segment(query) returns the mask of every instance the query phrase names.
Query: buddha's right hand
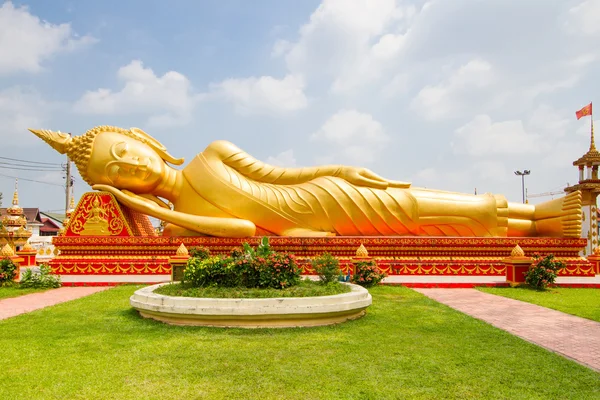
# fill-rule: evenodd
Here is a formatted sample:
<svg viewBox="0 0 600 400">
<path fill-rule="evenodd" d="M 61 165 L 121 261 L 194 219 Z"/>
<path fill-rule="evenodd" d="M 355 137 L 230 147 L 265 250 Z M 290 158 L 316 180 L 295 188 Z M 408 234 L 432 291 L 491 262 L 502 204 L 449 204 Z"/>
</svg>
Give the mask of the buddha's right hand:
<svg viewBox="0 0 600 400">
<path fill-rule="evenodd" d="M 402 188 L 409 188 L 411 184 L 406 182 L 394 181 L 388 180 L 365 168 L 360 168 L 347 166 L 343 166 L 338 176 L 343 179 L 354 185 L 368 187 L 385 190 L 389 187 Z"/>
<path fill-rule="evenodd" d="M 120 203 L 139 212 L 152 215 L 161 207 L 157 203 L 149 199 L 140 196 L 126 190 L 120 190 L 112 186 L 108 185 L 97 184 L 92 186 L 93 190 L 105 191 L 113 194 Z"/>
</svg>

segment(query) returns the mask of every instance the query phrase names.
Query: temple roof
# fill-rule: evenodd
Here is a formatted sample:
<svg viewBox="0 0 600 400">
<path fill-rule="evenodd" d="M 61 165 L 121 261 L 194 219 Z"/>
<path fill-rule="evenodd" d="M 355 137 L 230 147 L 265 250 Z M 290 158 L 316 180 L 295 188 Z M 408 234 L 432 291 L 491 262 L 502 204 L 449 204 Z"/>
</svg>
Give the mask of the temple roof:
<svg viewBox="0 0 600 400">
<path fill-rule="evenodd" d="M 591 146 L 590 150 L 577 160 L 572 163 L 576 166 L 580 165 L 599 164 L 600 164 L 600 154 L 595 147 L 592 148 Z"/>
<path fill-rule="evenodd" d="M 594 131 L 592 124 L 591 130 L 591 134 L 590 147 L 587 153 L 586 153 L 581 157 L 577 160 L 572 163 L 576 166 L 583 165 L 600 165 L 600 151 L 599 153 L 595 146 Z"/>
<path fill-rule="evenodd" d="M 44 225 L 40 228 L 40 232 L 57 232 L 60 230 L 60 226 L 54 222 L 51 218 L 46 218 L 42 217 L 42 221 Z"/>
<path fill-rule="evenodd" d="M 53 222 L 57 223 L 58 225 L 62 226 L 62 222 L 66 217 L 67 216 L 63 213 L 59 213 L 47 212 L 42 211 L 41 214 L 53 220 Z"/>
</svg>

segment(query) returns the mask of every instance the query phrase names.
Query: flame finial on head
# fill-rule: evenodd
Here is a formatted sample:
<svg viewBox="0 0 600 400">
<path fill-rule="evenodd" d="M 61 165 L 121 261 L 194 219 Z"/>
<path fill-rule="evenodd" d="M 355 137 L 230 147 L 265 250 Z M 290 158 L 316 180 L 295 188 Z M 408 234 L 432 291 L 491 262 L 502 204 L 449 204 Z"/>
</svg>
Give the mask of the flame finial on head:
<svg viewBox="0 0 600 400">
<path fill-rule="evenodd" d="M 72 140 L 71 135 L 67 133 L 57 132 L 49 130 L 44 130 L 28 129 L 43 140 L 60 153 L 65 155 L 68 151 L 69 145 Z"/>
</svg>

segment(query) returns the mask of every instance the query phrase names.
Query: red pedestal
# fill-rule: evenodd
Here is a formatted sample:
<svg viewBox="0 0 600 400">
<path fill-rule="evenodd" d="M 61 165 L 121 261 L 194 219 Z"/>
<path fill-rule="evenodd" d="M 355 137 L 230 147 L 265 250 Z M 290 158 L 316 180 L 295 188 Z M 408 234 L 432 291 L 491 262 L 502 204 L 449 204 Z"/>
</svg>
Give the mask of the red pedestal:
<svg viewBox="0 0 600 400">
<path fill-rule="evenodd" d="M 594 274 L 596 275 L 600 275 L 600 255 L 595 255 L 595 254 L 587 257 L 587 259 L 592 265 Z"/>
<path fill-rule="evenodd" d="M 21 257 L 24 261 L 20 264 L 22 266 L 20 267 L 36 266 L 36 257 L 37 253 L 35 250 L 31 251 L 25 251 L 21 250 L 16 252 L 17 256 Z"/>
<path fill-rule="evenodd" d="M 172 256 L 168 261 L 171 267 L 171 281 L 173 282 L 178 281 L 182 281 L 183 276 L 187 262 L 191 256 Z"/>
<path fill-rule="evenodd" d="M 506 267 L 506 280 L 512 285 L 516 285 L 520 284 L 525 283 L 525 274 L 531 266 L 533 261 L 530 257 L 510 257 L 504 260 L 503 260 Z"/>
</svg>

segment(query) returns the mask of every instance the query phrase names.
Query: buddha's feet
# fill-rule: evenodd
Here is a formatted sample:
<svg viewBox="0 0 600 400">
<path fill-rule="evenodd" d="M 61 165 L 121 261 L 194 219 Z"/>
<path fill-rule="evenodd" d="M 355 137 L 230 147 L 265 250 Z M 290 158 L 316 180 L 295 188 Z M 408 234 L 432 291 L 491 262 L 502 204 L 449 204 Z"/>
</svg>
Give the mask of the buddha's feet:
<svg viewBox="0 0 600 400">
<path fill-rule="evenodd" d="M 582 209 L 582 196 L 580 191 L 575 191 L 563 197 L 542 203 L 535 206 L 534 221 L 535 219 L 536 231 L 538 236 L 568 237 L 581 237 Z"/>
</svg>

